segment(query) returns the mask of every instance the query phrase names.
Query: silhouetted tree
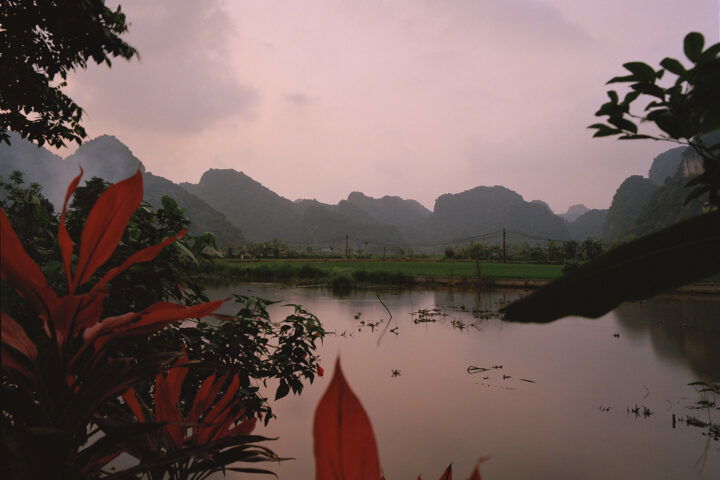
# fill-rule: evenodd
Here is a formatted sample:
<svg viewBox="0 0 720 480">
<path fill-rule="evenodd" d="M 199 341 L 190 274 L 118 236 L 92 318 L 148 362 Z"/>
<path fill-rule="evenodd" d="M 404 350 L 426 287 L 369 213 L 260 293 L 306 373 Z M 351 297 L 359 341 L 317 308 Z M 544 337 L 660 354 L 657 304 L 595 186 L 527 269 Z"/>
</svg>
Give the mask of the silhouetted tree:
<svg viewBox="0 0 720 480">
<path fill-rule="evenodd" d="M 103 0 L 64 1 L 60 0 L 3 0 L 0 4 L 0 70 L 2 77 L 0 84 L 0 141 L 10 144 L 9 131 L 16 131 L 23 137 L 42 145 L 46 142 L 55 147 L 64 146 L 66 141 L 81 143 L 86 134 L 81 124 L 83 110 L 61 89 L 66 86 L 68 74 L 77 68 L 86 68 L 88 61 L 111 66 L 111 57 L 131 58 L 137 55 L 137 51 L 119 37 L 129 29 L 119 5 L 115 11 L 108 8 Z"/>
</svg>

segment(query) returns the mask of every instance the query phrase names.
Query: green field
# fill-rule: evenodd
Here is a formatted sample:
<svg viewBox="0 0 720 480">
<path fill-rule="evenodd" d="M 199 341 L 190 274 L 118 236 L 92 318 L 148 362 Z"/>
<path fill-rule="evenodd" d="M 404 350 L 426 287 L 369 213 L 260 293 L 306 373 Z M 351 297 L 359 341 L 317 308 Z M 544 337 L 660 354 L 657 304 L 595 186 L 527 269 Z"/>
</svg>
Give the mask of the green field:
<svg viewBox="0 0 720 480">
<path fill-rule="evenodd" d="M 478 265 L 475 261 L 420 260 L 257 260 L 221 259 L 200 269 L 198 281 L 209 283 L 224 283 L 240 281 L 281 282 L 287 283 L 324 284 L 344 288 L 362 285 L 384 285 L 443 284 L 481 279 L 550 280 L 561 276 L 563 265 L 547 264 L 479 262 L 480 273 L 478 276 Z M 720 275 L 714 275 L 698 283 L 720 283 Z"/>
<path fill-rule="evenodd" d="M 295 272 L 301 277 L 303 272 L 311 273 L 318 270 L 329 274 L 343 272 L 351 273 L 356 271 L 375 272 L 382 272 L 390 274 L 400 274 L 410 277 L 422 276 L 427 277 L 464 278 L 478 276 L 477 264 L 473 261 L 449 261 L 445 260 L 431 261 L 369 260 L 278 260 L 248 261 L 231 259 L 221 260 L 224 265 L 242 270 L 255 269 L 271 272 L 276 271 L 280 277 L 290 275 Z M 480 262 L 480 276 L 491 278 L 521 278 L 552 279 L 560 276 L 563 265 L 515 263 Z"/>
</svg>

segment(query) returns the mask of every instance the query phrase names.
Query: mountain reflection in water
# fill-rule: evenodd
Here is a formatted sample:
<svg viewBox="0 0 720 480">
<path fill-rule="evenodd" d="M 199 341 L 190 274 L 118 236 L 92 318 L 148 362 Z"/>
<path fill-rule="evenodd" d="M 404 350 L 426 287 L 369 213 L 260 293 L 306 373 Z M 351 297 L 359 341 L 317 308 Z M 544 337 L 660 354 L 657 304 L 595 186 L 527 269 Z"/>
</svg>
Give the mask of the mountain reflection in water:
<svg viewBox="0 0 720 480">
<path fill-rule="evenodd" d="M 708 382 L 720 382 L 720 300 L 695 298 L 690 301 L 679 299 L 656 299 L 651 301 L 624 304 L 615 310 L 615 315 L 623 333 L 633 340 L 642 341 L 648 336 L 653 348 L 661 360 L 676 362 L 686 362 L 699 378 Z"/>
</svg>

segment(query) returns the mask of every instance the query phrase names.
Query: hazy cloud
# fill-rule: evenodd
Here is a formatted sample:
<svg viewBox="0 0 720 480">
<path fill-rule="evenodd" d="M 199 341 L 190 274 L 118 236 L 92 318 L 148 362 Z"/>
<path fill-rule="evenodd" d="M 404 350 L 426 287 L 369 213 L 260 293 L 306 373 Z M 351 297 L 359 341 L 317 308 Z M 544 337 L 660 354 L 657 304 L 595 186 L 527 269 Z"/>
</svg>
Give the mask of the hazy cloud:
<svg viewBox="0 0 720 480">
<path fill-rule="evenodd" d="M 228 117 L 237 116 L 252 120 L 260 95 L 256 88 L 238 79 L 228 64 L 228 45 L 234 34 L 234 27 L 228 20 L 222 2 L 214 0 L 203 1 L 181 0 L 169 2 L 148 2 L 137 0 L 125 1 L 121 5 L 131 22 L 127 41 L 140 51 L 140 59 L 129 63 L 119 60 L 114 63 L 112 69 L 93 67 L 76 75 L 72 80 L 71 93 L 83 104 L 87 104 L 87 111 L 92 118 L 112 111 L 112 124 L 119 125 L 131 123 L 139 128 L 179 133 L 202 130 Z"/>
<path fill-rule="evenodd" d="M 304 106 L 312 103 L 316 101 L 316 99 L 302 93 L 296 92 L 294 93 L 289 93 L 284 96 L 285 100 L 292 104 L 299 106 Z"/>
</svg>

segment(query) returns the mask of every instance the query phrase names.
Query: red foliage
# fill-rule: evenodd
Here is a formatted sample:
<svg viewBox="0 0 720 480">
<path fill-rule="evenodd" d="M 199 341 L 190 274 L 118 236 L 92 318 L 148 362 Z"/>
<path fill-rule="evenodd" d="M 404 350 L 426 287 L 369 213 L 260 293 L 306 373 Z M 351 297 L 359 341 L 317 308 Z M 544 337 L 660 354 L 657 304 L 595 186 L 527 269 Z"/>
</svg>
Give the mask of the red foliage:
<svg viewBox="0 0 720 480">
<path fill-rule="evenodd" d="M 166 375 L 160 373 L 155 376 L 154 403 L 154 413 L 144 405 L 132 387 L 123 394 L 123 398 L 135 417 L 141 422 L 154 421 L 165 424 L 163 431 L 166 438 L 162 444 L 169 445 L 176 449 L 191 445 L 201 445 L 234 436 L 251 434 L 255 426 L 257 419 L 245 417 L 239 398 L 234 397 L 241 385 L 237 374 L 232 377 L 229 385 L 223 394 L 218 397 L 219 392 L 226 383 L 227 376 L 217 377 L 215 373 L 204 380 L 195 395 L 188 415 L 182 416 L 180 402 L 183 383 L 187 375 L 188 367 L 184 365 L 188 361 L 187 357 L 182 357 Z"/>
<path fill-rule="evenodd" d="M 49 287 L 43 272 L 27 253 L 4 211 L 0 208 L 0 277 L 36 311 L 46 339 L 34 338 L 29 334 L 31 325 L 21 324 L 3 312 L 0 318 L 2 329 L 2 369 L 15 380 L 18 394 L 26 404 L 39 407 L 9 412 L 13 415 L 13 442 L 27 443 L 14 451 L 28 451 L 29 455 L 14 455 L 11 468 L 25 478 L 48 478 L 49 472 L 59 478 L 95 477 L 107 462 L 120 453 L 119 446 L 98 442 L 78 451 L 87 441 L 88 424 L 97 416 L 99 407 L 135 384 L 149 379 L 178 356 L 170 352 L 145 359 L 114 358 L 109 354 L 111 346 L 130 337 L 147 336 L 178 320 L 208 315 L 221 305 L 222 301 L 209 302 L 189 307 L 159 302 L 141 311 L 103 319 L 103 305 L 108 294 L 106 286 L 114 278 L 136 263 L 151 261 L 166 246 L 184 235 L 185 231 L 160 243 L 137 252 L 118 266 L 109 270 L 89 288 L 88 283 L 113 254 L 131 217 L 142 199 L 142 177 L 139 170 L 134 176 L 110 186 L 97 201 L 91 210 L 82 232 L 76 260 L 73 265 L 74 246 L 65 225 L 67 203 L 79 182 L 82 172 L 68 188 L 61 216 L 58 238 L 67 284 L 67 294 L 60 295 Z M 178 401 L 185 368 L 171 370 L 167 377 L 159 374 L 156 380 L 159 420 L 172 423 L 165 426 L 175 442 L 181 442 L 183 429 L 175 424 L 179 419 Z M 228 424 L 223 412 L 212 410 L 204 418 L 208 422 L 211 414 L 226 423 L 196 429 L 199 438 L 212 438 L 247 431 L 249 423 L 243 426 Z M 36 462 L 30 457 L 38 441 L 50 452 L 45 462 Z M 142 412 L 138 403 L 126 395 L 128 404 L 143 421 Z M 60 432 L 51 446 L 42 436 L 44 431 Z"/>
<path fill-rule="evenodd" d="M 190 307 L 160 302 L 140 312 L 102 319 L 103 304 L 107 295 L 106 284 L 134 264 L 153 260 L 164 247 L 184 235 L 185 231 L 160 243 L 137 252 L 119 266 L 111 269 L 84 294 L 76 293 L 113 254 L 133 213 L 142 199 L 142 177 L 139 170 L 134 176 L 110 186 L 97 201 L 91 210 L 81 235 L 80 247 L 74 269 L 72 260 L 74 247 L 64 223 L 68 201 L 77 186 L 82 173 L 75 178 L 68 189 L 61 215 L 58 238 L 68 285 L 68 295 L 60 296 L 48 286 L 43 272 L 27 253 L 14 230 L 4 210 L 0 209 L 0 233 L 3 239 L 0 245 L 0 276 L 33 306 L 43 324 L 46 334 L 55 342 L 60 358 L 64 358 L 68 340 L 81 337 L 83 341 L 82 347 L 73 356 L 67 366 L 69 371 L 80 353 L 93 346 L 93 361 L 104 353 L 104 349 L 109 342 L 130 336 L 146 335 L 154 332 L 173 322 L 187 318 L 204 316 L 218 308 L 223 301 L 209 302 Z M 35 375 L 22 366 L 23 362 L 35 363 L 37 351 L 21 326 L 4 313 L 2 319 L 3 344 L 12 348 L 12 354 L 3 350 L 2 366 L 34 379 Z"/>
<path fill-rule="evenodd" d="M 369 418 L 361 403 L 349 386 L 344 376 L 338 359 L 333 377 L 315 412 L 314 427 L 314 448 L 317 480 L 385 480 L 381 475 L 376 441 Z M 452 480 L 452 465 L 449 465 L 439 480 Z M 476 466 L 468 480 L 481 480 L 478 466 Z M 477 464 L 481 463 L 488 458 L 481 458 Z"/>
</svg>

